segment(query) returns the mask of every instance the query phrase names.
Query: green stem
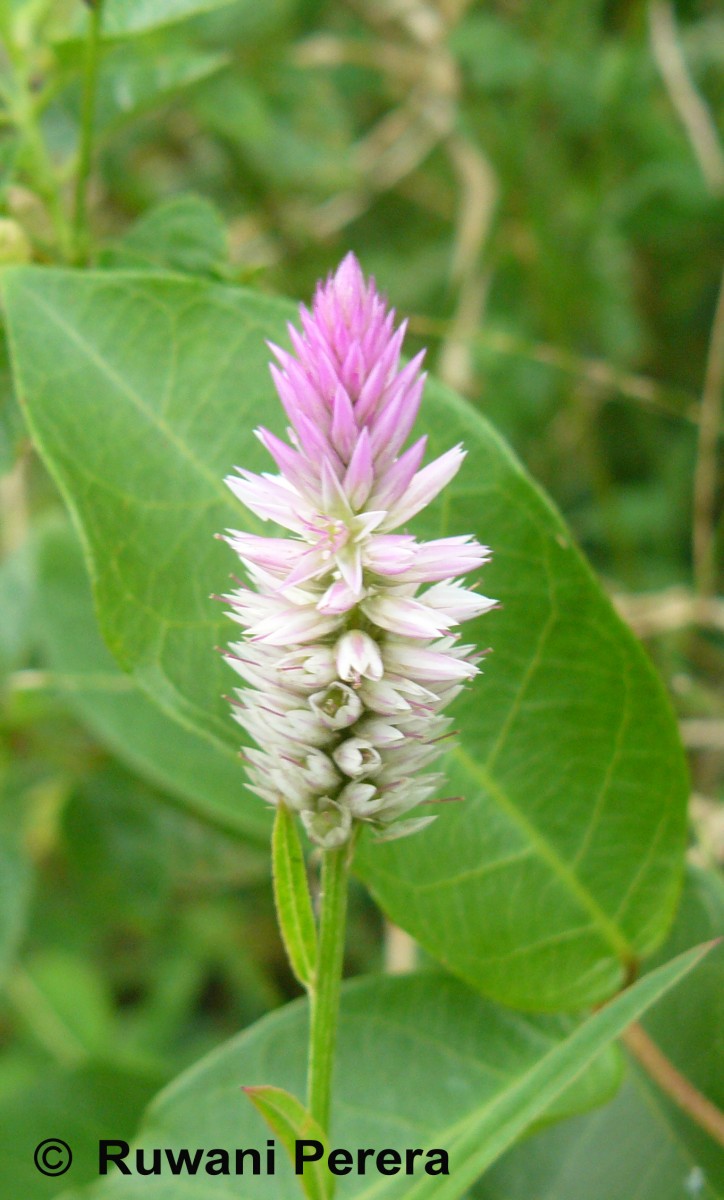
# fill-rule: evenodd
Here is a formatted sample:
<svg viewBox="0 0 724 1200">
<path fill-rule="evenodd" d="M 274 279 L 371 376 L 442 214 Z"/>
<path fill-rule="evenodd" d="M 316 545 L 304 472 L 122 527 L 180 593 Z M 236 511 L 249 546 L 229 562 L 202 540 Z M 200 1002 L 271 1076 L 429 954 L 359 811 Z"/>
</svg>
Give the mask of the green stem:
<svg viewBox="0 0 724 1200">
<path fill-rule="evenodd" d="M 310 1024 L 307 1108 L 324 1131 L 329 1132 L 330 1103 L 337 1030 L 345 937 L 349 846 L 323 852 L 321 908 L 318 955 L 314 987 L 310 992 Z"/>
<path fill-rule="evenodd" d="M 69 225 L 62 201 L 58 181 L 43 138 L 30 102 L 23 96 L 16 114 L 17 124 L 23 136 L 30 174 L 36 191 L 45 205 L 51 221 L 58 251 L 64 261 L 69 259 L 71 238 Z"/>
<path fill-rule="evenodd" d="M 73 223 L 75 256 L 76 262 L 81 265 L 87 263 L 89 237 L 87 211 L 88 186 L 92 165 L 95 122 L 97 85 L 100 51 L 103 0 L 94 0 L 90 12 L 86 46 L 79 153 L 76 176 Z"/>
</svg>

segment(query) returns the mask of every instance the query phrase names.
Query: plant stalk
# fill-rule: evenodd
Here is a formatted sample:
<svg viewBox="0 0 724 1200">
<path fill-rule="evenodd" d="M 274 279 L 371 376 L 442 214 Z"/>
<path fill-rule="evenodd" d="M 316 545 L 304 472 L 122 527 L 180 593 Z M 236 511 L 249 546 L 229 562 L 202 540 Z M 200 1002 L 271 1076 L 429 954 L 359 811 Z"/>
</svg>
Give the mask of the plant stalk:
<svg viewBox="0 0 724 1200">
<path fill-rule="evenodd" d="M 98 73 L 99 69 L 103 0 L 94 0 L 90 8 L 85 58 L 79 151 L 76 175 L 73 218 L 74 256 L 77 265 L 86 265 L 88 258 L 89 233 L 88 224 L 88 190 L 93 158 Z"/>
<path fill-rule="evenodd" d="M 339 849 L 323 851 L 322 886 L 318 954 L 314 988 L 310 990 L 310 1021 L 307 1108 L 325 1132 L 329 1132 L 331 1092 L 337 1032 L 345 937 L 349 862 L 349 846 L 343 846 Z"/>
</svg>

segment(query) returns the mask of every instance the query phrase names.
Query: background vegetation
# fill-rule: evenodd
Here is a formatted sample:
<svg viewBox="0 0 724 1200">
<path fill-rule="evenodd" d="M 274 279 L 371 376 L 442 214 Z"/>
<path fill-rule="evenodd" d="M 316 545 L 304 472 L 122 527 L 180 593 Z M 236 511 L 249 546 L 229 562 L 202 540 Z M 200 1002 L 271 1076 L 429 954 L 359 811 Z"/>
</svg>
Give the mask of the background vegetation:
<svg viewBox="0 0 724 1200">
<path fill-rule="evenodd" d="M 723 209 L 724 22 L 714 3 L 547 0 L 364 0 L 322 4 L 304 0 L 106 0 L 95 120 L 84 97 L 87 12 L 78 0 L 0 0 L 4 49 L 0 79 L 0 257 L 5 261 L 171 270 L 303 298 L 350 247 L 410 322 L 410 349 L 428 344 L 431 367 L 493 421 L 555 503 L 666 682 L 690 756 L 692 783 L 690 861 L 697 868 L 667 954 L 713 931 L 723 911 L 718 872 L 724 856 L 720 766 L 724 742 L 724 702 L 715 689 L 724 664 L 724 601 L 717 597 L 717 445 L 724 366 Z M 0 812 L 0 965 L 6 976 L 0 1007 L 0 1148 L 9 1196 L 48 1197 L 57 1189 L 24 1161 L 4 1167 L 20 1130 L 132 1133 L 148 1098 L 198 1056 L 296 993 L 275 928 L 265 850 L 196 821 L 182 807 L 193 762 L 148 763 L 109 720 L 102 697 L 126 685 L 98 636 L 83 564 L 64 524 L 63 507 L 30 442 L 14 397 L 4 348 L 0 367 L 2 763 L 5 787 Z M 619 1200 L 724 1195 L 722 1161 L 650 1083 L 634 1073 L 612 1105 L 541 1135 L 510 1153 L 480 1187 L 480 1200 L 531 1200 L 530 1179 L 537 1179 L 535 1200 Z M 358 886 L 353 895 L 348 973 L 406 966 L 411 951 Z M 702 1090 L 723 1101 L 712 1046 L 714 975 L 686 1003 L 686 1068 Z M 94 1174 L 91 1159 L 75 1163 L 74 1183 Z M 672 1007 L 659 1021 L 662 1043 L 678 1016 Z M 607 1148 L 630 1137 L 613 1169 Z"/>
</svg>

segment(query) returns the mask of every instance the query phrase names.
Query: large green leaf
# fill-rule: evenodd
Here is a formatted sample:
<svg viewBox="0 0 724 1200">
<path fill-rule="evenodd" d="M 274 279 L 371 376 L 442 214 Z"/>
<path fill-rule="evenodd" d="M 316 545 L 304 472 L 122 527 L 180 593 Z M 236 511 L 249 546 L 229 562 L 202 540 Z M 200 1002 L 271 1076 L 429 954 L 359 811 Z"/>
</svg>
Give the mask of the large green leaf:
<svg viewBox="0 0 724 1200">
<path fill-rule="evenodd" d="M 52 526 L 45 530 L 38 549 L 39 588 L 37 597 L 39 638 L 56 687 L 105 745 L 147 779 L 166 790 L 183 808 L 221 829 L 268 844 L 272 826 L 270 815 L 245 788 L 240 760 L 232 748 L 220 742 L 209 742 L 167 716 L 117 665 L 100 638 L 94 616 L 88 579 L 77 538 L 66 526 Z"/>
<path fill-rule="evenodd" d="M 616 1097 L 605 1107 L 542 1133 L 511 1150 L 475 1189 L 476 1200 L 530 1200 L 531 1181 L 535 1181 L 536 1200 L 640 1200 L 679 1200 L 688 1195 L 697 1200 L 721 1200 L 724 1195 L 724 1151 L 667 1098 L 637 1064 L 632 1062 L 629 1077 Z M 648 1014 L 643 1024 L 672 1062 L 713 1102 L 724 1108 L 724 1048 L 720 1034 L 724 1026 L 724 947 L 719 947 L 685 980 Z M 724 887 L 717 876 L 691 872 L 666 952 L 673 953 L 724 930 Z"/>
<path fill-rule="evenodd" d="M 483 676 L 456 707 L 462 748 L 448 758 L 451 790 L 466 797 L 466 803 L 447 807 L 425 835 L 360 851 L 359 868 L 384 908 L 451 969 L 505 1003 L 542 1008 L 581 1006 L 609 995 L 662 938 L 673 914 L 682 860 L 686 782 L 681 749 L 663 689 L 635 639 L 614 614 L 559 518 L 494 432 L 469 406 L 435 383 L 429 386 L 422 422 L 433 454 L 462 439 L 471 453 L 448 494 L 414 525 L 423 535 L 474 532 L 495 551 L 484 585 L 504 606 L 478 622 L 471 636 L 494 647 Z M 284 424 L 268 379 L 265 336 L 281 340 L 289 305 L 254 293 L 171 277 L 74 273 L 26 268 L 6 273 L 5 294 L 17 388 L 40 450 L 83 531 L 101 624 L 112 651 L 157 702 L 196 732 L 234 746 L 237 735 L 219 696 L 230 686 L 229 673 L 211 650 L 230 630 L 207 593 L 222 589 L 234 560 L 211 535 L 226 527 L 264 528 L 229 498 L 221 478 L 236 463 L 255 469 L 269 467 L 251 429 L 261 419 L 279 432 Z"/>
<path fill-rule="evenodd" d="M 370 978 L 347 987 L 344 992 L 330 1145 L 354 1151 L 360 1147 L 442 1149 L 450 1154 L 450 1176 L 426 1176 L 419 1161 L 414 1177 L 351 1173 L 338 1181 L 343 1196 L 382 1200 L 405 1196 L 461 1197 L 490 1162 L 546 1112 L 590 1063 L 597 1063 L 588 1080 L 602 1082 L 611 1059 L 598 1057 L 625 1026 L 691 969 L 702 955 L 696 950 L 647 977 L 566 1035 L 562 1018 L 527 1016 L 506 1011 L 448 978 L 429 974 L 404 978 Z M 305 1069 L 306 1004 L 298 1002 L 272 1015 L 217 1050 L 169 1086 L 151 1106 L 138 1141 L 144 1147 L 265 1147 L 267 1131 L 258 1114 L 245 1105 L 239 1085 L 271 1084 L 302 1095 Z M 256 1197 L 294 1200 L 298 1185 L 278 1150 L 274 1176 L 211 1177 L 202 1171 L 186 1185 L 196 1200 L 235 1195 L 240 1200 Z M 167 1170 L 157 1177 L 126 1177 L 115 1172 L 91 1194 L 99 1200 L 177 1199 L 182 1183 Z M 556 1116 L 564 1115 L 567 1107 L 559 1103 Z"/>
<path fill-rule="evenodd" d="M 533 1185 L 535 1200 L 690 1200 L 720 1200 L 724 1194 L 721 1179 L 711 1179 L 681 1138 L 665 1106 L 637 1072 L 629 1077 L 614 1100 L 603 1108 L 539 1134 L 511 1150 L 475 1188 L 475 1200 L 530 1200 Z"/>
</svg>

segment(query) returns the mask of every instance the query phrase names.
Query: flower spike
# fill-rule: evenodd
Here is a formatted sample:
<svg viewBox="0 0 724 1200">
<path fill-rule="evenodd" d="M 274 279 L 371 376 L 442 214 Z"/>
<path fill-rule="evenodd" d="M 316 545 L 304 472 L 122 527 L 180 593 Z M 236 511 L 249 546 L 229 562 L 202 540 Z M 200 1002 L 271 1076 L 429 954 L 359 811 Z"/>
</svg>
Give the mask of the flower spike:
<svg viewBox="0 0 724 1200">
<path fill-rule="evenodd" d="M 447 748 L 450 724 L 441 711 L 479 670 L 474 646 L 460 645 L 454 627 L 491 609 L 496 602 L 462 586 L 460 578 L 489 560 L 490 551 L 466 534 L 422 543 L 400 528 L 432 500 L 460 469 L 465 451 L 457 445 L 423 468 L 424 436 L 406 449 L 423 390 L 422 354 L 400 369 L 399 360 L 405 326 L 394 329 L 394 315 L 350 253 L 334 274 L 317 288 L 311 311 L 301 305 L 301 331 L 289 326 L 293 354 L 271 345 L 276 361 L 270 372 L 289 423 L 289 445 L 262 427 L 256 432 L 280 473 L 256 475 L 241 469 L 226 481 L 237 497 L 254 513 L 291 531 L 287 538 L 228 530 L 224 537 L 239 555 L 250 582 L 224 597 L 245 634 L 224 656 L 245 682 L 232 700 L 233 716 L 258 745 L 245 751 L 245 765 L 251 790 L 275 807 L 282 803 L 299 814 L 311 840 L 328 850 L 345 844 L 361 822 L 372 827 L 382 841 L 416 832 L 436 818 L 407 816 L 441 786 L 442 776 L 422 772 Z"/>
</svg>

